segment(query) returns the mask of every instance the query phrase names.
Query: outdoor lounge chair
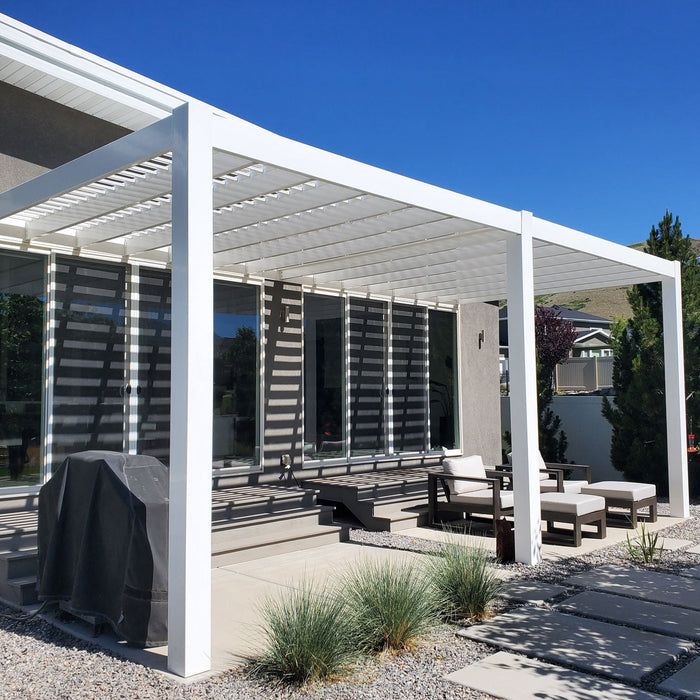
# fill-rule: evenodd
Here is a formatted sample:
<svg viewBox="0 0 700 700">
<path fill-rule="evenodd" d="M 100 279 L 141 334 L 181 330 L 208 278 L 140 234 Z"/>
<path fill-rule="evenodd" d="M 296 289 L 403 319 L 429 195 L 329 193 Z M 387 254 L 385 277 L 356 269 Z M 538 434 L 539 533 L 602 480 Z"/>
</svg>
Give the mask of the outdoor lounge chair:
<svg viewBox="0 0 700 700">
<path fill-rule="evenodd" d="M 591 469 L 590 465 L 569 464 L 545 462 L 538 451 L 539 462 L 540 482 L 540 493 L 559 492 L 572 493 L 576 494 L 581 492 L 581 488 L 591 483 Z M 574 471 L 581 471 L 585 479 L 577 480 L 565 478 Z M 512 453 L 508 453 L 509 464 L 501 466 L 501 469 L 506 470 L 512 469 Z"/>
<path fill-rule="evenodd" d="M 433 525 L 441 512 L 447 511 L 464 515 L 479 514 L 491 515 L 496 520 L 505 515 L 513 515 L 513 492 L 504 489 L 504 482 L 512 476 L 505 471 L 485 468 L 480 455 L 472 455 L 465 457 L 446 458 L 443 462 L 443 472 L 429 472 L 429 503 L 428 524 Z M 446 500 L 438 500 L 438 482 L 442 485 Z"/>
</svg>

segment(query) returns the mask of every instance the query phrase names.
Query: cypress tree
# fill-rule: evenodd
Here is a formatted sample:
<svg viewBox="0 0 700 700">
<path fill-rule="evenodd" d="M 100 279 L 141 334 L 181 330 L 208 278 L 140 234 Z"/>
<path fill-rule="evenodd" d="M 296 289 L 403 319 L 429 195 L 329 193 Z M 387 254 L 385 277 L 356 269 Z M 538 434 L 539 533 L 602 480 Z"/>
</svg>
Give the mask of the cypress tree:
<svg viewBox="0 0 700 700">
<path fill-rule="evenodd" d="M 612 343 L 614 351 L 613 381 L 614 397 L 611 401 L 604 397 L 603 415 L 612 425 L 611 463 L 630 480 L 655 483 L 660 494 L 668 494 L 668 473 L 666 427 L 662 299 L 660 283 L 648 283 L 635 286 L 627 293 L 633 316 L 625 322 L 620 320 L 612 329 Z M 700 266 L 690 238 L 682 234 L 680 221 L 667 211 L 658 226 L 652 226 L 644 251 L 663 258 L 681 261 L 686 394 L 691 396 L 686 405 L 689 425 L 696 425 L 700 407 Z"/>
</svg>

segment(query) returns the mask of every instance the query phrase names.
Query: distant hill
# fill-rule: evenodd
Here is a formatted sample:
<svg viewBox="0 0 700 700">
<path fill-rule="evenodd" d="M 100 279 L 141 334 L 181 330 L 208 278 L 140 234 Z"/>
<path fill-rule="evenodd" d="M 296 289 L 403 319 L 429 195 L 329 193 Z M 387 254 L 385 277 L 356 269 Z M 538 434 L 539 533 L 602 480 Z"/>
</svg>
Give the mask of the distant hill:
<svg viewBox="0 0 700 700">
<path fill-rule="evenodd" d="M 537 305 L 550 306 L 555 304 L 610 319 L 629 318 L 631 314 L 631 309 L 627 299 L 627 291 L 630 287 L 617 287 L 593 290 L 587 290 L 538 296 Z M 695 251 L 700 257 L 700 238 L 691 239 Z M 645 243 L 641 242 L 629 246 L 640 250 L 644 248 Z"/>
</svg>

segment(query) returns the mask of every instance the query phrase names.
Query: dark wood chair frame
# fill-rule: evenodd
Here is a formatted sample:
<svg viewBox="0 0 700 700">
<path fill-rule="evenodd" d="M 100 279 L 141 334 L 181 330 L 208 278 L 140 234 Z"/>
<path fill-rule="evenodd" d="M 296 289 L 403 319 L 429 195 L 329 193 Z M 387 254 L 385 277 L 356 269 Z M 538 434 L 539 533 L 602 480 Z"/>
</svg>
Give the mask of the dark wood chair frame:
<svg viewBox="0 0 700 700">
<path fill-rule="evenodd" d="M 641 518 L 649 522 L 656 522 L 658 518 L 658 509 L 657 496 L 656 495 L 637 500 L 622 498 L 615 498 L 604 496 L 606 503 L 606 509 L 608 518 L 617 519 L 623 518 L 629 521 L 633 529 L 636 529 L 639 519 Z M 617 507 L 630 510 L 630 514 L 610 512 L 610 507 Z M 644 515 L 639 513 L 639 508 L 649 507 L 649 515 Z"/>
<path fill-rule="evenodd" d="M 605 508 L 579 516 L 574 513 L 570 513 L 559 511 L 553 511 L 545 510 L 544 504 L 541 513 L 541 519 L 547 523 L 547 532 L 559 534 L 571 534 L 571 531 L 553 526 L 555 522 L 572 524 L 573 528 L 573 543 L 575 547 L 581 546 L 582 540 L 582 530 L 581 525 L 586 524 L 595 523 L 597 530 L 594 536 L 603 540 L 606 536 L 606 510 Z"/>
<path fill-rule="evenodd" d="M 505 490 L 505 480 L 510 480 L 511 474 L 502 470 L 486 470 L 486 478 L 471 477 L 448 474 L 444 472 L 429 472 L 428 477 L 428 490 L 429 494 L 428 513 L 428 525 L 433 526 L 440 511 L 458 512 L 468 516 L 473 513 L 491 515 L 496 520 L 507 515 L 513 516 L 513 508 L 501 508 L 500 499 L 500 493 Z M 490 504 L 471 504 L 454 502 L 450 500 L 450 489 L 447 482 L 456 480 L 483 483 L 483 489 L 492 489 L 492 498 Z M 438 501 L 438 481 L 441 485 L 448 501 Z"/>
</svg>

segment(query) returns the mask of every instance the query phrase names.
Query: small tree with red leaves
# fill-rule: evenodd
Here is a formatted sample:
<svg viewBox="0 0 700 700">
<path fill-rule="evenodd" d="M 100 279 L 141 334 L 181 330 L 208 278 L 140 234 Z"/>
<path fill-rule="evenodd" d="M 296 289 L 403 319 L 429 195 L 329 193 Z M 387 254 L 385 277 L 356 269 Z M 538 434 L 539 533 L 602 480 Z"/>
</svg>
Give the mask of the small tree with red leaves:
<svg viewBox="0 0 700 700">
<path fill-rule="evenodd" d="M 545 461 L 564 463 L 566 459 L 567 440 L 564 431 L 560 429 L 560 419 L 549 407 L 553 397 L 553 379 L 556 366 L 568 357 L 576 339 L 577 333 L 573 324 L 561 318 L 560 313 L 554 309 L 545 307 L 535 307 L 535 328 L 537 359 L 539 431 L 540 450 Z"/>
<path fill-rule="evenodd" d="M 546 385 L 539 387 L 539 394 L 552 386 L 556 365 L 567 359 L 577 337 L 577 333 L 574 324 L 563 319 L 557 310 L 547 307 L 535 307 L 535 332 L 539 383 Z"/>
</svg>

